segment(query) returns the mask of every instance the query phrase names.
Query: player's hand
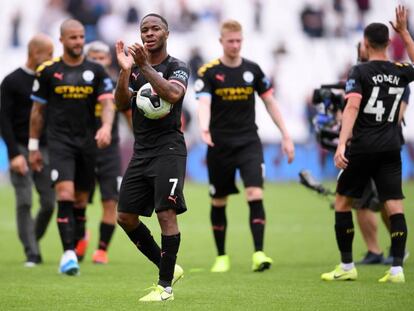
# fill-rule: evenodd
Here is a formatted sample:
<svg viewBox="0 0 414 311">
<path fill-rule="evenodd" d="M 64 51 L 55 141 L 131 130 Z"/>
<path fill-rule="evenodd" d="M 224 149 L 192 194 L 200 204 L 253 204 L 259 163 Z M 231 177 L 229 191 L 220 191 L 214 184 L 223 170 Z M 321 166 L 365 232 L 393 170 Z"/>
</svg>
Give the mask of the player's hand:
<svg viewBox="0 0 414 311">
<path fill-rule="evenodd" d="M 212 140 L 211 134 L 209 130 L 202 130 L 201 133 L 202 140 L 209 146 L 212 147 L 214 146 L 214 144 Z"/>
<path fill-rule="evenodd" d="M 396 18 L 395 22 L 394 24 L 391 20 L 390 23 L 393 28 L 397 33 L 401 33 L 404 31 L 408 30 L 408 28 L 407 23 L 408 25 L 407 18 L 407 10 L 404 6 L 400 5 L 398 5 L 395 10 Z"/>
<path fill-rule="evenodd" d="M 134 43 L 132 46 L 128 47 L 128 51 L 132 56 L 134 61 L 137 66 L 141 67 L 149 64 L 149 56 L 146 48 L 142 45 L 138 43 Z"/>
<path fill-rule="evenodd" d="M 344 145 L 338 145 L 334 158 L 335 166 L 340 169 L 346 169 L 346 168 L 348 165 L 348 160 L 345 156 L 345 152 L 346 146 Z"/>
<path fill-rule="evenodd" d="M 33 171 L 38 172 L 42 171 L 43 167 L 43 158 L 41 153 L 40 150 L 36 150 L 32 151 L 29 151 L 29 164 Z"/>
<path fill-rule="evenodd" d="M 288 157 L 288 162 L 289 164 L 293 162 L 295 154 L 294 145 L 290 137 L 284 137 L 282 141 L 282 150 L 284 154 Z"/>
<path fill-rule="evenodd" d="M 24 156 L 22 155 L 17 155 L 10 160 L 10 166 L 11 170 L 21 175 L 25 175 L 28 171 L 29 169 L 28 164 Z"/>
<path fill-rule="evenodd" d="M 98 148 L 102 149 L 110 145 L 112 137 L 111 136 L 111 126 L 106 125 L 102 125 L 102 127 L 98 129 L 97 133 L 96 131 L 95 139 L 97 143 Z"/>
<path fill-rule="evenodd" d="M 130 70 L 134 64 L 134 60 L 131 54 L 129 54 L 128 49 L 125 54 L 125 47 L 123 41 L 117 41 L 115 46 L 116 48 L 116 54 L 118 63 L 122 70 Z"/>
</svg>

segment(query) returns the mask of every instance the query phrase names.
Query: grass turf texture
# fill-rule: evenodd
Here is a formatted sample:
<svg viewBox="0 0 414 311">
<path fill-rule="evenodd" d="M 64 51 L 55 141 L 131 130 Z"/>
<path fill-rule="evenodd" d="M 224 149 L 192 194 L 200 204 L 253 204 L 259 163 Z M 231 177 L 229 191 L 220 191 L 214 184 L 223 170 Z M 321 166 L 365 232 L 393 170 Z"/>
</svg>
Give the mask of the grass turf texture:
<svg viewBox="0 0 414 311">
<path fill-rule="evenodd" d="M 56 274 L 61 250 L 55 218 L 41 244 L 44 264 L 31 269 L 23 267 L 24 255 L 16 233 L 13 191 L 10 186 L 1 186 L 0 191 L 1 204 L 0 215 L 0 310 L 155 310 L 160 308 L 170 310 L 374 310 L 412 310 L 414 303 L 414 255 L 409 258 L 405 266 L 406 284 L 378 284 L 377 279 L 382 277 L 387 267 L 382 265 L 358 267 L 359 279 L 354 282 L 327 283 L 320 280 L 320 273 L 332 270 L 339 260 L 333 229 L 334 216 L 326 201 L 297 184 L 265 184 L 265 204 L 267 219 L 265 251 L 275 262 L 271 269 L 262 273 L 251 273 L 252 242 L 248 222 L 248 207 L 242 195 L 231 196 L 228 206 L 228 232 L 227 248 L 232 266 L 230 273 L 214 274 L 209 272 L 215 253 L 209 222 L 209 201 L 207 193 L 207 186 L 187 183 L 186 196 L 189 212 L 179 217 L 182 239 L 178 262 L 185 268 L 185 277 L 175 287 L 175 300 L 171 302 L 147 304 L 139 303 L 138 299 L 146 293 L 145 289 L 157 281 L 157 270 L 129 241 L 126 235 L 118 227 L 109 250 L 110 262 L 107 266 L 93 265 L 91 257 L 97 243 L 98 225 L 101 209 L 97 196 L 94 204 L 88 207 L 88 227 L 92 232 L 91 243 L 81 269 L 81 277 L 69 277 Z M 414 224 L 414 182 L 404 184 L 406 197 L 405 206 L 409 229 L 412 235 Z M 354 259 L 358 261 L 366 250 L 357 229 L 354 244 Z M 159 227 L 154 218 L 143 220 L 152 231 L 155 238 L 159 241 Z M 387 251 L 390 242 L 384 227 L 380 224 L 380 239 L 382 248 Z M 408 249 L 414 254 L 412 239 L 409 234 Z"/>
</svg>

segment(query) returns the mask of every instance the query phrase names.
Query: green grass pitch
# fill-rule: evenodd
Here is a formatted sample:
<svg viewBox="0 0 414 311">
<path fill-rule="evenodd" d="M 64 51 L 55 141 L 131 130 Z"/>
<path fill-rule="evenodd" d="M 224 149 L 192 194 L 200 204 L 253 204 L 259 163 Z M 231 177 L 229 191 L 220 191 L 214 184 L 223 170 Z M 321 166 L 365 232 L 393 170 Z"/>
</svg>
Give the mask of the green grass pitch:
<svg viewBox="0 0 414 311">
<path fill-rule="evenodd" d="M 86 258 L 81 265 L 81 277 L 70 277 L 59 275 L 57 271 L 61 250 L 55 221 L 51 224 L 45 238 L 41 242 L 44 264 L 32 269 L 23 267 L 23 252 L 16 233 L 14 200 L 11 186 L 0 186 L 0 310 L 153 310 L 161 308 L 167 310 L 385 310 L 414 310 L 414 255 L 405 264 L 406 284 L 380 284 L 376 281 L 386 270 L 385 265 L 358 267 L 359 279 L 354 282 L 326 283 L 320 280 L 320 273 L 331 270 L 339 261 L 333 229 L 333 212 L 329 209 L 327 201 L 297 184 L 265 184 L 265 204 L 267 219 L 265 251 L 275 262 L 271 269 L 262 273 L 251 273 L 252 242 L 248 224 L 248 209 L 243 195 L 232 196 L 228 205 L 228 231 L 227 250 L 231 258 L 232 268 L 228 274 L 213 274 L 208 271 L 216 255 L 209 223 L 209 201 L 206 185 L 186 183 L 186 196 L 189 212 L 179 217 L 182 239 L 178 262 L 185 268 L 185 276 L 175 287 L 175 300 L 161 304 L 139 304 L 138 299 L 146 293 L 145 289 L 157 281 L 157 270 L 129 241 L 118 226 L 109 251 L 110 263 L 106 266 L 95 265 L 91 263 L 92 252 L 97 243 L 98 220 L 102 211 L 96 197 L 94 205 L 88 207 L 88 227 L 93 234 Z M 405 206 L 410 235 L 414 227 L 414 182 L 404 184 L 406 197 Z M 365 250 L 359 231 L 356 230 L 354 246 L 354 260 L 360 259 Z M 386 252 L 389 245 L 389 239 L 382 224 L 380 224 L 380 244 Z M 154 218 L 144 220 L 159 242 L 159 227 Z M 408 249 L 414 254 L 413 239 L 409 234 Z"/>
</svg>

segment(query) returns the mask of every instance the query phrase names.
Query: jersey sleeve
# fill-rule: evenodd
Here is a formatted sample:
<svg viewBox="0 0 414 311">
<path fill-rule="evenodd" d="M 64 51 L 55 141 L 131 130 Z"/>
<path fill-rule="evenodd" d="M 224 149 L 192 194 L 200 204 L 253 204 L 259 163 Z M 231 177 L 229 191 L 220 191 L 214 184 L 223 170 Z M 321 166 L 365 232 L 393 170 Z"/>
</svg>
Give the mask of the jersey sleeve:
<svg viewBox="0 0 414 311">
<path fill-rule="evenodd" d="M 261 66 L 256 65 L 256 70 L 255 84 L 254 86 L 257 93 L 262 97 L 273 93 L 273 86 L 271 80 L 267 77 L 265 75 L 260 67 Z M 242 77 L 246 80 L 250 78 L 248 77 Z M 244 75 L 248 75 L 248 72 L 245 72 Z"/>
<path fill-rule="evenodd" d="M 13 106 L 14 108 L 12 89 L 11 91 L 12 85 L 10 80 L 10 75 L 3 80 L 1 84 L 1 92 L 0 109 L 0 125 L 1 135 L 5 142 L 7 147 L 8 154 L 9 160 L 20 154 L 18 146 L 13 128 L 12 121 L 14 116 L 13 113 Z"/>
<path fill-rule="evenodd" d="M 414 81 L 414 64 L 412 63 L 404 63 L 402 69 L 404 73 L 407 78 L 408 82 L 409 83 L 413 81 Z"/>
<path fill-rule="evenodd" d="M 46 69 L 41 69 L 36 72 L 36 77 L 34 80 L 32 88 L 31 100 L 35 101 L 42 104 L 46 104 L 48 101 L 50 88 L 49 87 L 49 71 Z"/>
<path fill-rule="evenodd" d="M 353 67 L 352 67 L 348 75 L 348 78 L 346 82 L 345 90 L 346 96 L 345 94 L 345 99 L 347 99 L 351 97 L 357 97 L 362 98 L 361 75 L 360 77 L 359 67 L 355 66 Z"/>
<path fill-rule="evenodd" d="M 405 89 L 403 94 L 401 100 L 402 101 L 406 102 L 407 105 L 409 103 L 409 99 L 411 91 L 410 90 L 410 86 L 408 85 Z"/>
<path fill-rule="evenodd" d="M 174 62 L 170 71 L 169 70 L 169 75 L 170 76 L 166 77 L 169 82 L 179 84 L 185 91 L 187 88 L 189 76 L 189 69 L 184 62 Z"/>
<path fill-rule="evenodd" d="M 202 70 L 200 69 L 197 74 L 197 78 L 195 82 L 194 83 L 194 88 L 196 95 L 197 99 L 203 96 L 207 96 L 211 97 L 212 93 L 212 86 L 209 77 L 209 71 L 207 70 Z"/>
<path fill-rule="evenodd" d="M 114 99 L 113 92 L 114 89 L 112 80 L 106 72 L 104 68 L 103 67 L 99 65 L 97 68 L 97 91 L 96 93 L 98 102 L 99 101 L 101 101 L 105 99 Z"/>
</svg>

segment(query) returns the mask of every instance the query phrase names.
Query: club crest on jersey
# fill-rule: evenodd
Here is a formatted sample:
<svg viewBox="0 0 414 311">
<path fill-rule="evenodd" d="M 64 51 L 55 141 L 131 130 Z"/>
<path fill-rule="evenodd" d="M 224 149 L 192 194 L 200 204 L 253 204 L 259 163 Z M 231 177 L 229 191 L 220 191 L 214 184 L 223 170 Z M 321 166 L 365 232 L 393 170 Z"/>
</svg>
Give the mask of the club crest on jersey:
<svg viewBox="0 0 414 311">
<path fill-rule="evenodd" d="M 33 83 L 32 90 L 34 92 L 38 91 L 40 87 L 40 86 L 39 82 L 36 78 Z"/>
<path fill-rule="evenodd" d="M 252 83 L 254 79 L 254 77 L 253 73 L 249 71 L 245 71 L 243 74 L 243 77 L 244 81 L 248 83 Z"/>
<path fill-rule="evenodd" d="M 347 79 L 345 90 L 347 92 L 351 90 L 355 87 L 355 81 L 356 83 L 355 79 L 349 79 L 348 81 Z"/>
<path fill-rule="evenodd" d="M 84 71 L 82 75 L 83 79 L 87 82 L 91 82 L 94 78 L 94 74 L 91 70 L 87 70 L 85 71 Z"/>
</svg>

